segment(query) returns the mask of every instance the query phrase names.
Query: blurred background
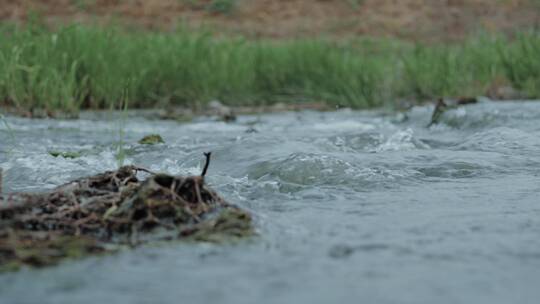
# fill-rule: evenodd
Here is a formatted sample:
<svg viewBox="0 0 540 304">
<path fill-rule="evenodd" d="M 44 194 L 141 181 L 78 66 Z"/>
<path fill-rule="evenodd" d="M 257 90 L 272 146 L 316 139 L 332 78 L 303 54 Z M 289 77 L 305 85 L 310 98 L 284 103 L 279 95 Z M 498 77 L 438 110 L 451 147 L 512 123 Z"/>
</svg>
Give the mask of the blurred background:
<svg viewBox="0 0 540 304">
<path fill-rule="evenodd" d="M 81 109 L 122 109 L 122 100 L 128 102 L 130 108 L 157 108 L 174 107 L 205 108 L 213 99 L 230 106 L 266 106 L 278 103 L 293 104 L 315 103 L 332 108 L 339 107 L 362 108 L 399 105 L 402 99 L 409 104 L 429 102 L 441 97 L 486 96 L 492 99 L 538 99 L 540 95 L 540 38 L 537 29 L 540 25 L 540 0 L 530 0 L 274 0 L 104 0 L 12 1 L 2 0 L 0 4 L 0 34 L 4 42 L 0 47 L 0 104 L 32 116 L 64 111 L 74 116 Z"/>
<path fill-rule="evenodd" d="M 526 28 L 536 28 L 540 23 L 540 1 L 536 0 L 277 0 L 60 0 L 53 1 L 45 0 L 25 1 L 4 0 L 0 2 L 0 18 L 4 21 L 24 22 L 31 13 L 39 13 L 49 25 L 69 22 L 98 23 L 114 22 L 149 29 L 171 30 L 181 24 L 197 28 L 203 26 L 211 27 L 223 33 L 238 33 L 254 37 L 285 38 L 325 35 L 339 37 L 363 35 L 378 36 L 386 36 L 425 41 L 458 40 L 478 31 L 499 32 L 509 33 Z"/>
</svg>

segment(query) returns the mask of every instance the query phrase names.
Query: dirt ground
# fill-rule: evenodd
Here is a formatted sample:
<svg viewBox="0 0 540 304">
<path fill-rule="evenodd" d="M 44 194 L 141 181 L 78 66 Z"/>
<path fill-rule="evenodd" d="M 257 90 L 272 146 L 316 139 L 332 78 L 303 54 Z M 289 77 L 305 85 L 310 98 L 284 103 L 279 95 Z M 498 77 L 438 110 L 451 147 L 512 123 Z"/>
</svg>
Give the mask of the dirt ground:
<svg viewBox="0 0 540 304">
<path fill-rule="evenodd" d="M 142 27 L 150 29 L 170 30 L 183 23 L 194 28 L 206 26 L 227 34 L 237 33 L 253 37 L 280 38 L 309 37 L 321 35 L 340 37 L 363 35 L 396 37 L 414 40 L 432 41 L 441 40 L 458 40 L 473 32 L 481 30 L 510 33 L 517 29 L 535 27 L 540 24 L 540 1 L 536 0 L 122 0 L 0 0 L 0 21 L 23 22 L 28 18 L 30 12 L 37 12 L 49 25 L 75 21 L 79 22 L 104 24 L 112 21 L 130 26 Z M 226 6 L 215 6 L 217 2 Z M 231 3 L 235 4 L 231 7 L 227 7 Z"/>
</svg>

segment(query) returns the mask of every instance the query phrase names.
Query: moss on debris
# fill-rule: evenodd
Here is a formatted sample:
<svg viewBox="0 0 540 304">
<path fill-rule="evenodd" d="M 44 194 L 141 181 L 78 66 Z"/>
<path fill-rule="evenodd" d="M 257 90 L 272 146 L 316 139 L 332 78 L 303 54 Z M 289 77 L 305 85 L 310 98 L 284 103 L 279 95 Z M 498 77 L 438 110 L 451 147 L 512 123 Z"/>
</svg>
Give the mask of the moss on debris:
<svg viewBox="0 0 540 304">
<path fill-rule="evenodd" d="M 0 271 L 16 270 L 22 266 L 42 266 L 53 265 L 65 259 L 110 252 L 123 245 L 135 246 L 156 241 L 183 240 L 217 242 L 234 241 L 254 234 L 251 215 L 247 212 L 227 202 L 205 184 L 204 175 L 184 177 L 165 174 L 156 174 L 145 169 L 133 166 L 125 166 L 116 170 L 73 181 L 46 193 L 36 194 L 0 194 Z M 210 154 L 207 154 L 207 168 Z M 147 178 L 141 179 L 141 174 Z"/>
</svg>

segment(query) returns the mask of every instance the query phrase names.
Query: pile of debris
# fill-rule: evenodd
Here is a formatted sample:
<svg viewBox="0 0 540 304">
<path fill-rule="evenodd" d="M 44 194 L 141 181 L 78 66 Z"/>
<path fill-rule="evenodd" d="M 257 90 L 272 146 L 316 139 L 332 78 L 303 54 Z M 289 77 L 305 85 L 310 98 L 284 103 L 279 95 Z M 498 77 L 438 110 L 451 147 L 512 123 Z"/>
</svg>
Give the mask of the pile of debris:
<svg viewBox="0 0 540 304">
<path fill-rule="evenodd" d="M 94 176 L 73 181 L 46 193 L 36 194 L 0 194 L 0 271 L 12 270 L 24 265 L 35 266 L 42 266 L 54 264 L 65 258 L 74 258 L 99 253 L 111 252 L 127 246 L 135 246 L 149 242 L 179 239 L 185 240 L 219 242 L 247 237 L 254 233 L 250 214 L 235 206 L 228 203 L 205 184 L 204 178 L 209 164 L 210 153 L 201 176 L 182 177 L 154 173 L 140 167 L 128 166 Z M 147 179 L 141 180 L 138 175 L 146 175 Z"/>
</svg>

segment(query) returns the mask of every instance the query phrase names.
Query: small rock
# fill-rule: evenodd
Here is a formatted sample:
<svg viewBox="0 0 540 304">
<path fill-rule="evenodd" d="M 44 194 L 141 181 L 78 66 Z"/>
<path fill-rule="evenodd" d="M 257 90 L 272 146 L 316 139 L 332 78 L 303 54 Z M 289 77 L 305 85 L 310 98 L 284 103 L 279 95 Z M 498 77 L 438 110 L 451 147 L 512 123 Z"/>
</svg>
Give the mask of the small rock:
<svg viewBox="0 0 540 304">
<path fill-rule="evenodd" d="M 258 133 L 258 130 L 251 126 L 244 132 L 249 134 L 254 133 Z"/>
<path fill-rule="evenodd" d="M 286 104 L 282 102 L 279 102 L 271 106 L 271 111 L 276 112 L 283 112 L 288 110 L 288 108 Z"/>
<path fill-rule="evenodd" d="M 465 105 L 474 104 L 478 103 L 478 99 L 475 97 L 461 97 L 455 100 L 455 102 L 456 105 Z"/>
<path fill-rule="evenodd" d="M 352 247 L 348 245 L 337 245 L 332 247 L 329 251 L 329 256 L 332 258 L 337 259 L 341 259 L 346 258 L 350 256 L 354 253 L 355 249 Z"/>
<path fill-rule="evenodd" d="M 170 109 L 159 110 L 155 116 L 155 118 L 162 120 L 174 120 L 181 123 L 193 121 L 194 115 L 193 111 L 189 109 L 174 108 L 170 108 Z"/>
<path fill-rule="evenodd" d="M 214 100 L 210 102 L 209 101 L 208 107 L 210 114 L 213 115 L 218 116 L 222 121 L 227 122 L 232 122 L 236 121 L 236 116 L 234 112 L 230 107 L 223 105 L 220 101 Z"/>
<path fill-rule="evenodd" d="M 526 98 L 526 94 L 522 92 L 515 89 L 514 87 L 510 86 L 503 86 L 499 87 L 495 87 L 488 90 L 488 97 L 495 100 L 517 100 Z"/>
<path fill-rule="evenodd" d="M 139 144 L 148 145 L 155 145 L 160 143 L 164 143 L 164 141 L 160 135 L 156 134 L 152 134 L 144 137 L 142 139 L 138 141 Z"/>
</svg>

